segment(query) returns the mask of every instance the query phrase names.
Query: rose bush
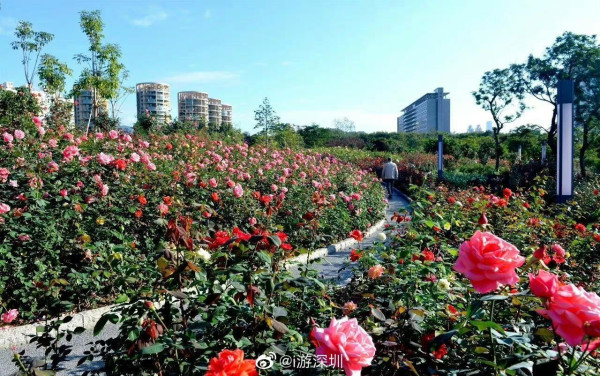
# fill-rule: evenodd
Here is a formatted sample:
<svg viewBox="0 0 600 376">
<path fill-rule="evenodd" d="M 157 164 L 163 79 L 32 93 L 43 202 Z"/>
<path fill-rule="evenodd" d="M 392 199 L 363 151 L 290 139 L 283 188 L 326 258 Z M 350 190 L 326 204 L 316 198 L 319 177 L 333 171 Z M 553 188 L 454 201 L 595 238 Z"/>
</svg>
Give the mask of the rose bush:
<svg viewBox="0 0 600 376">
<path fill-rule="evenodd" d="M 20 311 L 19 319 L 25 320 L 127 300 L 141 292 L 156 272 L 151 269 L 169 242 L 165 237 L 169 220 L 182 215 L 193 219 L 194 238 L 189 240 L 189 251 L 199 252 L 208 245 L 204 240 L 237 228 L 252 234 L 266 230 L 284 233 L 287 237 L 284 247 L 288 257 L 345 237 L 353 229 L 365 229 L 381 218 L 384 204 L 381 189 L 373 182 L 374 176 L 334 157 L 306 151 L 276 150 L 239 144 L 227 144 L 195 134 L 154 134 L 138 137 L 118 132 L 81 134 L 60 127 L 46 130 L 41 122 L 29 118 L 28 125 L 15 131 L 0 130 L 5 134 L 0 144 L 0 300 L 5 310 L 16 309 Z M 318 215 L 318 228 L 311 226 L 311 220 Z"/>
</svg>

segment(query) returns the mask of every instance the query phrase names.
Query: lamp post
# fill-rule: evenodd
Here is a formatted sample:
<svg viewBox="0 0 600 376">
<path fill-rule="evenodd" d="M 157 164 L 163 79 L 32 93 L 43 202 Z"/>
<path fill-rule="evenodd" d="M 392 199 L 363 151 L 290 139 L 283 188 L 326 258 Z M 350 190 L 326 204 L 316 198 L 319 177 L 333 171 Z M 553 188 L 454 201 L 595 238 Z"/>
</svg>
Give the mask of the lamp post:
<svg viewBox="0 0 600 376">
<path fill-rule="evenodd" d="M 443 178 L 443 137 L 442 135 L 438 135 L 438 179 L 442 180 Z"/>
<path fill-rule="evenodd" d="M 546 161 L 546 153 L 547 143 L 546 141 L 542 141 L 542 147 L 541 164 L 544 165 L 545 165 Z"/>
<path fill-rule="evenodd" d="M 518 149 L 518 157 L 517 155 L 518 161 L 521 161 L 522 157 L 522 146 L 523 145 L 519 144 Z"/>
<path fill-rule="evenodd" d="M 563 203 L 572 198 L 573 194 L 573 121 L 574 115 L 573 111 L 574 93 L 574 80 L 561 80 L 558 82 L 557 93 L 558 115 L 557 144 L 557 202 Z"/>
</svg>

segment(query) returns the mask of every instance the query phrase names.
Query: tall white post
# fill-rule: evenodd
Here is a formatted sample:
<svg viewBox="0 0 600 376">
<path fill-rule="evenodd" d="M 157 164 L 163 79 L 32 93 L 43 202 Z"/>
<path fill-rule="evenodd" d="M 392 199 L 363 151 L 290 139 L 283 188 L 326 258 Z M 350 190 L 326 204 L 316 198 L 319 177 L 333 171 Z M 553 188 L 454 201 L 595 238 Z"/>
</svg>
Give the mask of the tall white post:
<svg viewBox="0 0 600 376">
<path fill-rule="evenodd" d="M 557 202 L 563 203 L 572 198 L 573 194 L 573 121 L 574 115 L 573 111 L 574 93 L 574 80 L 559 80 L 557 90 L 558 119 L 557 140 Z"/>
</svg>

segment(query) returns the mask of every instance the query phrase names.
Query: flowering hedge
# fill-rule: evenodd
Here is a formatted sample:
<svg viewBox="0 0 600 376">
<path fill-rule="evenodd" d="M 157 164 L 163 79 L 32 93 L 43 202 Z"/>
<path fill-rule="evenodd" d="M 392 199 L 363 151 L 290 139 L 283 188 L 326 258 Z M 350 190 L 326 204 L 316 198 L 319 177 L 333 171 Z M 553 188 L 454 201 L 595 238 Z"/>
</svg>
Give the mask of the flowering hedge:
<svg viewBox="0 0 600 376">
<path fill-rule="evenodd" d="M 266 231 L 285 239 L 282 246 L 288 256 L 343 238 L 352 229 L 364 229 L 382 217 L 383 195 L 372 175 L 336 158 L 304 151 L 278 150 L 212 141 L 193 134 L 152 135 L 144 139 L 113 131 L 86 135 L 71 133 L 62 128 L 46 131 L 38 118 L 34 118 L 25 129 L 0 131 L 0 266 L 0 301 L 4 312 L 15 309 L 20 312 L 17 321 L 114 302 L 124 301 L 147 288 L 146 284 L 158 271 L 153 268 L 163 251 L 169 248 L 167 234 L 169 220 L 184 216 L 189 219 L 194 235 L 186 245 L 188 251 L 202 254 L 227 242 L 237 230 L 260 235 Z M 311 229 L 305 224 L 318 213 L 319 230 Z"/>
</svg>

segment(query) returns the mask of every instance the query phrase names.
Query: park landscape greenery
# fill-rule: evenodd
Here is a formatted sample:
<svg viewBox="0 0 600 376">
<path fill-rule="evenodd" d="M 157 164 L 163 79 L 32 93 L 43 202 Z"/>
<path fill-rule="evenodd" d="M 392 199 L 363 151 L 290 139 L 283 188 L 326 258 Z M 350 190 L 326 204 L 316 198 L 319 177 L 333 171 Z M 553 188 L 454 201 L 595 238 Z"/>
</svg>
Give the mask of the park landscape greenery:
<svg viewBox="0 0 600 376">
<path fill-rule="evenodd" d="M 492 134 L 446 135 L 445 178 L 437 181 L 431 173 L 436 171 L 436 135 L 354 133 L 349 119 L 340 120 L 338 130 L 311 126 L 300 129 L 280 123 L 267 98 L 256 112 L 258 133 L 252 137 L 231 129 L 184 123 L 160 124 L 152 116 L 140 117 L 134 136 L 115 130 L 117 114 L 94 113 L 96 127 L 88 132 L 69 128 L 64 109 L 55 101 L 46 120 L 35 116 L 40 110 L 30 90 L 36 68 L 27 64 L 53 38 L 46 33 L 34 32 L 30 24 L 20 23 L 14 48 L 21 49 L 28 87 L 0 92 L 0 299 L 2 326 L 36 322 L 40 331 L 31 341 L 46 350 L 42 369 L 27 368 L 28 354 L 15 350 L 14 364 L 22 375 L 52 375 L 70 355 L 72 337 L 82 334 L 83 328 L 65 329 L 73 312 L 115 303 L 115 307 L 97 322 L 93 334 L 101 333 L 108 323 L 118 324 L 116 336 L 91 343 L 80 364 L 102 359 L 109 375 L 286 375 L 594 375 L 599 373 L 600 299 L 594 292 L 600 290 L 600 195 L 597 93 L 597 45 L 593 37 L 564 33 L 542 58 L 530 57 L 525 64 L 486 73 L 474 98 L 495 117 Z M 580 112 L 577 131 L 580 168 L 574 198 L 563 206 L 555 203 L 552 152 L 546 165 L 539 160 L 542 139 L 554 145 L 555 113 L 549 131 L 527 124 L 509 133 L 500 133 L 505 124 L 517 121 L 524 108 L 522 101 L 527 94 L 543 101 L 554 101 L 556 79 L 576 77 Z M 102 24 L 99 12 L 82 12 L 80 25 L 90 41 L 90 55 L 78 55 L 78 61 L 87 65 L 76 87 L 93 87 L 101 96 L 117 103 L 127 90 L 121 87 L 126 74 L 117 45 L 102 44 Z M 350 236 L 359 242 L 344 267 L 353 270 L 353 278 L 343 286 L 324 280 L 308 264 L 289 269 L 291 257 Z M 376 173 L 389 155 L 400 164 L 397 186 L 412 198 L 410 212 L 397 213 L 372 247 L 362 247 L 363 231 L 382 218 L 386 202 Z M 38 73 L 44 87 L 58 97 L 69 69 L 53 57 L 45 55 Z M 310 359 L 320 356 L 311 367 L 290 367 L 283 358 Z M 524 150 L 520 161 L 515 156 L 519 144 Z"/>
</svg>

